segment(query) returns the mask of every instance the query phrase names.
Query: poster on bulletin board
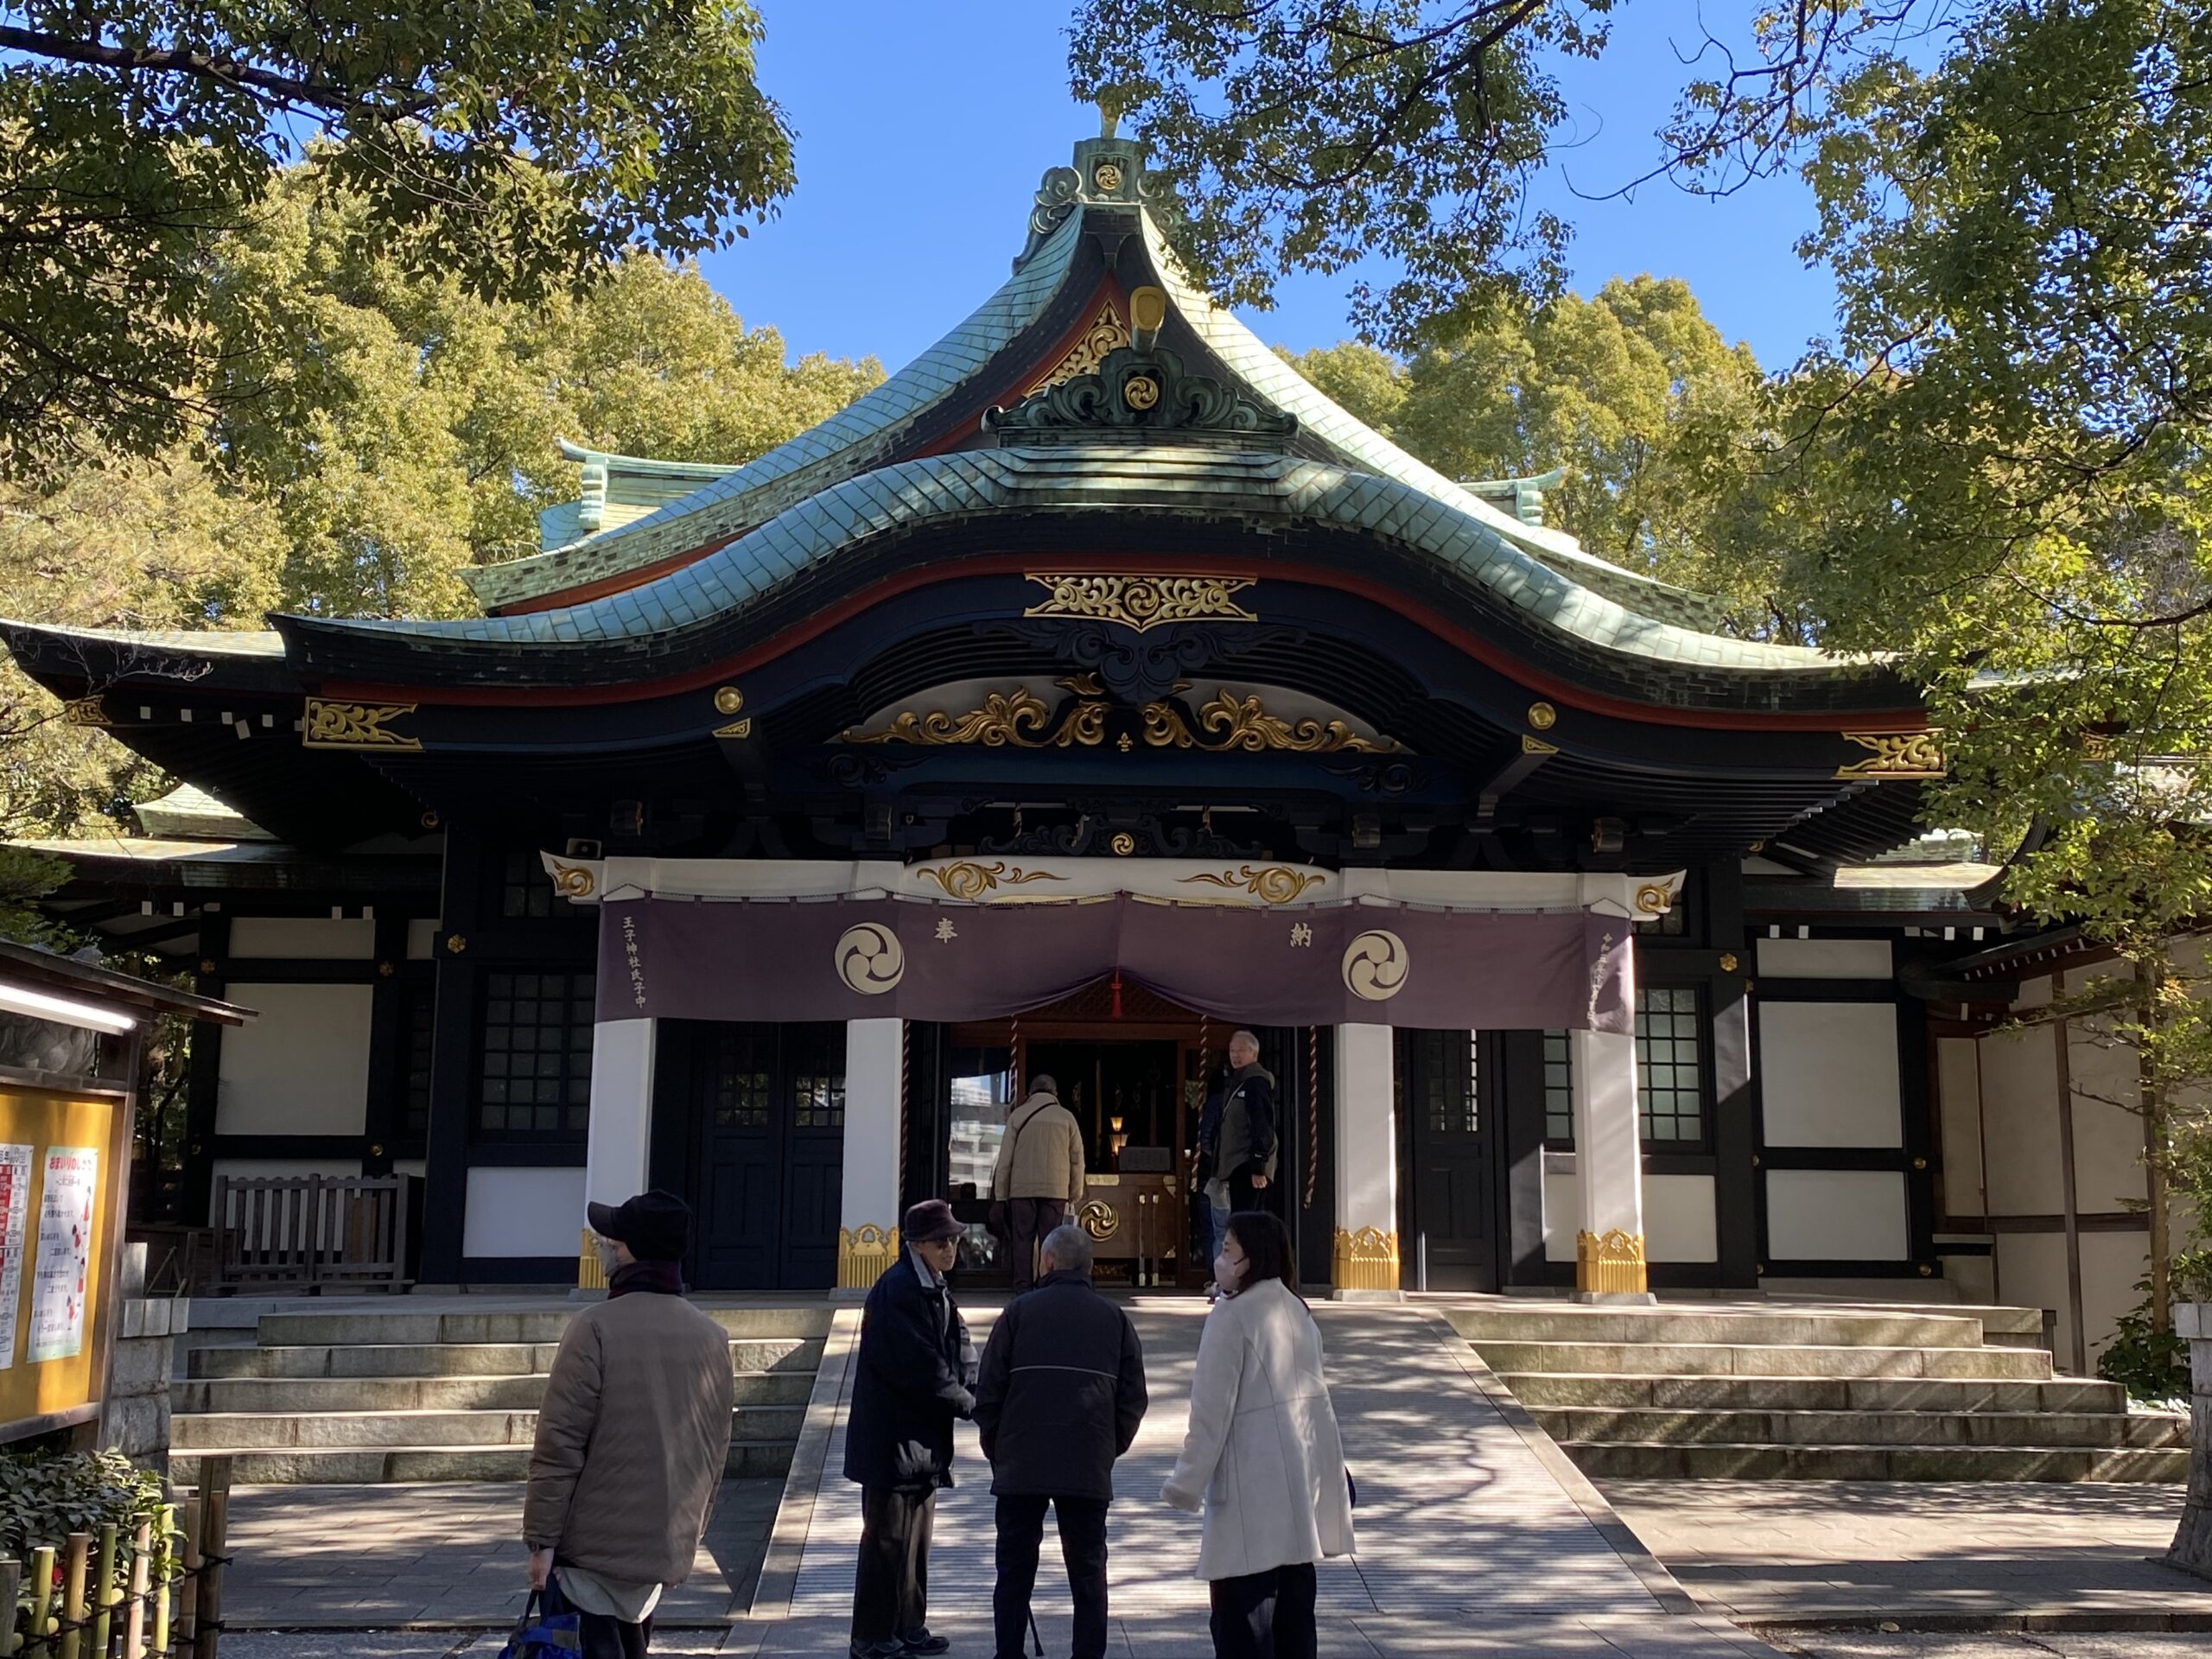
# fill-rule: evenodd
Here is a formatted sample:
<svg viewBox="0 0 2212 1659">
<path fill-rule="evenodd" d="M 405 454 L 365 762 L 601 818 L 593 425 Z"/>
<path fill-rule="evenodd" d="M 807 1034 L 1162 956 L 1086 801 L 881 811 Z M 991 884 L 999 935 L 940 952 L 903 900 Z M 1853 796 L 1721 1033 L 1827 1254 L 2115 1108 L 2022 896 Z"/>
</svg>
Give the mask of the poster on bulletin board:
<svg viewBox="0 0 2212 1659">
<path fill-rule="evenodd" d="M 26 1360 L 33 1364 L 73 1357 L 81 1351 L 84 1343 L 99 1163 L 99 1150 L 92 1147 L 50 1147 L 46 1155 L 34 1274 L 30 1338 Z"/>
<path fill-rule="evenodd" d="M 128 1163 L 121 1140 L 130 1122 L 119 1099 L 0 1084 L 0 1441 L 41 1424 L 81 1421 L 86 1411 L 98 1409 L 107 1342 L 108 1292 L 124 1198 L 118 1181 Z"/>
<path fill-rule="evenodd" d="M 34 1147 L 22 1143 L 0 1143 L 0 1370 L 15 1363 L 27 1212 L 31 1198 Z"/>
</svg>

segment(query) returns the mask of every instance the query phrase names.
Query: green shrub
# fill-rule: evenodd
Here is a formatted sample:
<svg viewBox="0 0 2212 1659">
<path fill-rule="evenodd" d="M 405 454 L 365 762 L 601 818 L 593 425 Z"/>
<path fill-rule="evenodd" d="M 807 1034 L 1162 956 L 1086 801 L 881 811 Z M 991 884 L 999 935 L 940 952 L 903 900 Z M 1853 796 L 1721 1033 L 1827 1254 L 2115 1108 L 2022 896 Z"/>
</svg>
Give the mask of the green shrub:
<svg viewBox="0 0 2212 1659">
<path fill-rule="evenodd" d="M 0 1456 L 0 1554 L 28 1563 L 30 1551 L 40 1545 L 64 1546 L 71 1532 L 97 1533 L 102 1525 L 112 1522 L 126 1539 L 140 1521 L 158 1522 L 163 1497 L 158 1476 L 134 1467 L 119 1452 Z"/>
<path fill-rule="evenodd" d="M 2171 1332 L 2152 1330 L 2148 1273 L 2135 1287 L 2144 1294 L 2137 1306 L 2117 1321 L 2119 1334 L 2098 1359 L 2099 1376 L 2123 1385 L 2133 1399 L 2147 1402 L 2163 1403 L 2187 1398 L 2191 1389 L 2188 1343 Z M 2176 1300 L 2212 1300 L 2212 1248 L 2179 1253 L 2172 1260 L 2173 1295 Z"/>
</svg>

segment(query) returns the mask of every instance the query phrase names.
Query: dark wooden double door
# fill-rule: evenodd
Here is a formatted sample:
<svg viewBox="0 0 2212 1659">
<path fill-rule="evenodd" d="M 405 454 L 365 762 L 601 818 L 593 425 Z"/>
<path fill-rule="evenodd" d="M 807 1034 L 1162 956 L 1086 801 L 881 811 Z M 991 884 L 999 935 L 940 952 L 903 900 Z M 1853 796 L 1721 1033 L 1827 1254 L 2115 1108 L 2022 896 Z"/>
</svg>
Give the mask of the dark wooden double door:
<svg viewBox="0 0 2212 1659">
<path fill-rule="evenodd" d="M 1395 1120 L 1399 1137 L 1401 1279 L 1406 1289 L 1495 1291 L 1499 1285 L 1499 1184 L 1497 1151 L 1503 1092 L 1497 1086 L 1496 1042 L 1491 1033 L 1402 1027 L 1395 1032 Z"/>
<path fill-rule="evenodd" d="M 691 1281 L 706 1290 L 824 1289 L 834 1284 L 842 1192 L 845 1109 L 846 1029 L 842 1022 L 720 1023 L 666 1020 L 659 1027 L 654 1106 L 656 1181 L 686 1195 L 696 1214 Z"/>
</svg>

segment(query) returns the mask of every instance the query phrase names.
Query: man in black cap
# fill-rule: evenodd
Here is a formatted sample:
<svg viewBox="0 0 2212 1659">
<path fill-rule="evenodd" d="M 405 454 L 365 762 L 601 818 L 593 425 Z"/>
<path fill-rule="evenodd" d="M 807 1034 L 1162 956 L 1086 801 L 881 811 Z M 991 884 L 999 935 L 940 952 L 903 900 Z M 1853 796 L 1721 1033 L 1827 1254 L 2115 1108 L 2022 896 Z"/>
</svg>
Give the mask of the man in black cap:
<svg viewBox="0 0 2212 1659">
<path fill-rule="evenodd" d="M 682 1298 L 680 1263 L 689 1246 L 690 1211 L 674 1194 L 652 1190 L 616 1206 L 589 1203 L 587 1214 L 609 1278 L 607 1300 L 580 1311 L 569 1323 L 554 1362 L 537 1424 L 523 1516 L 532 1589 L 545 1592 L 548 1611 L 580 1613 L 582 1659 L 639 1659 L 647 1650 L 653 1611 L 663 1591 L 689 1576 L 726 1465 L 733 1424 L 734 1371 L 727 1332 Z"/>
<path fill-rule="evenodd" d="M 927 1560 L 938 1490 L 950 1487 L 954 1420 L 973 1414 L 976 1358 L 947 1281 L 964 1229 L 944 1201 L 931 1199 L 914 1205 L 904 1217 L 903 1250 L 879 1278 L 866 1300 L 848 1423 L 844 1473 L 861 1488 L 862 1534 L 858 1559 L 850 1644 L 851 1659 L 892 1659 L 945 1653 L 950 1643 L 926 1629 Z"/>
</svg>

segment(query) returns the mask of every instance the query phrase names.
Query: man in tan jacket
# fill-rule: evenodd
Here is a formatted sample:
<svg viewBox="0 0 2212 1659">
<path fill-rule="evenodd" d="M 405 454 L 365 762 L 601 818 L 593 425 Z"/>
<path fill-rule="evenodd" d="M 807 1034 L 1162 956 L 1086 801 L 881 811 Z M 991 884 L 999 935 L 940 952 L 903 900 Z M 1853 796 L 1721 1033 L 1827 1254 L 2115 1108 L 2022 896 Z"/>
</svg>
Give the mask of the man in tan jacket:
<svg viewBox="0 0 2212 1659">
<path fill-rule="evenodd" d="M 1003 1210 L 1015 1291 L 1029 1290 L 1037 1281 L 1039 1243 L 1067 1219 L 1069 1208 L 1084 1196 L 1086 1171 L 1082 1133 L 1075 1117 L 1058 1102 L 1056 1081 L 1047 1074 L 1031 1077 L 1028 1097 L 1008 1117 L 992 1177 L 991 1197 Z"/>
<path fill-rule="evenodd" d="M 576 1313 L 559 1344 L 537 1421 L 523 1514 L 532 1589 L 545 1592 L 547 1611 L 581 1613 L 582 1659 L 640 1659 L 647 1651 L 652 1614 L 663 1591 L 689 1576 L 727 1462 L 733 1423 L 734 1370 L 727 1333 L 683 1299 L 679 1263 L 688 1249 L 690 1211 L 676 1195 L 653 1190 L 616 1207 L 590 1203 L 587 1212 L 608 1271 L 608 1300 Z"/>
</svg>

